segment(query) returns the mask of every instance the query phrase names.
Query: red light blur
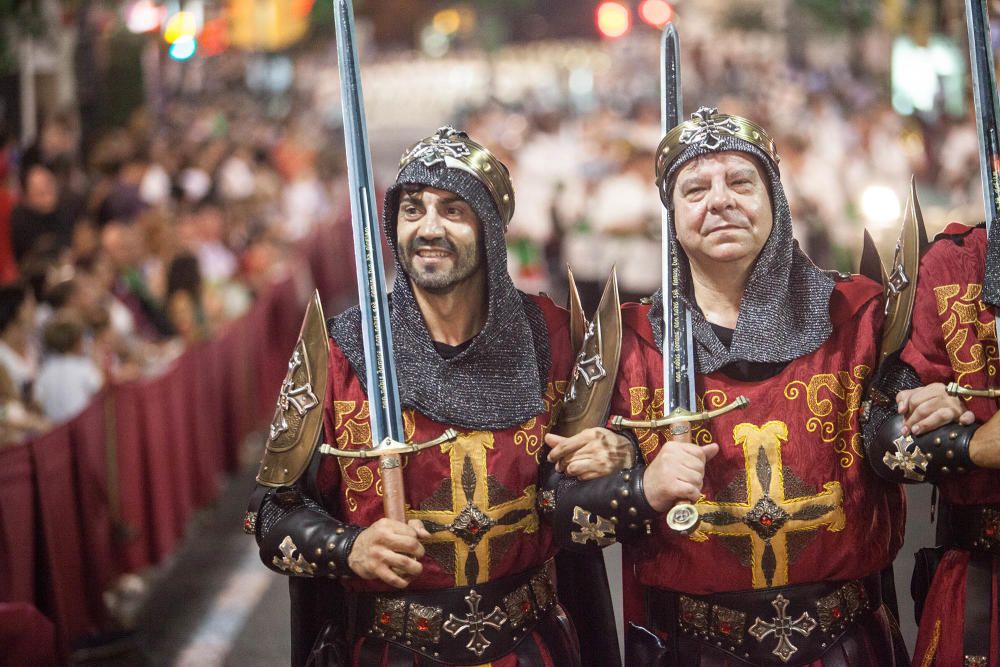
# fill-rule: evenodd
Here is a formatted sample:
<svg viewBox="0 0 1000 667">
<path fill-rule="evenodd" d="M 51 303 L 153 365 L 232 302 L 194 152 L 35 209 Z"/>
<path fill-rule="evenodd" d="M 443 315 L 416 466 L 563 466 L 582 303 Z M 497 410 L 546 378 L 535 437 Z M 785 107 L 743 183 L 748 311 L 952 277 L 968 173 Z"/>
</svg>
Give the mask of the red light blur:
<svg viewBox="0 0 1000 667">
<path fill-rule="evenodd" d="M 631 28 L 631 14 L 629 8 L 620 2 L 609 1 L 600 3 L 596 12 L 596 21 L 598 29 L 603 36 L 610 38 L 620 37 L 628 33 Z"/>
<path fill-rule="evenodd" d="M 674 19 L 674 10 L 670 3 L 665 0 L 644 0 L 639 6 L 638 12 L 643 21 L 654 27 L 661 28 Z"/>
</svg>

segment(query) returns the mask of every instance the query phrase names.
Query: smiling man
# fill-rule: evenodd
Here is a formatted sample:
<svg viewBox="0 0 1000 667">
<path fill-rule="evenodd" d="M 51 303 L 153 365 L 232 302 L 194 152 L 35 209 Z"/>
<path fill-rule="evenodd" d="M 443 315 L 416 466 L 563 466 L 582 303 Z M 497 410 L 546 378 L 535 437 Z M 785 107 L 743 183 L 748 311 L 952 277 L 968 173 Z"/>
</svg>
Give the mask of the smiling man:
<svg viewBox="0 0 1000 667">
<path fill-rule="evenodd" d="M 263 563 L 292 577 L 293 665 L 353 665 L 492 664 L 498 667 L 577 665 L 580 659 L 575 632 L 556 598 L 551 562 L 555 547 L 541 510 L 548 495 L 540 483 L 539 457 L 575 361 L 566 312 L 547 299 L 519 293 L 508 276 L 505 233 L 515 205 L 508 169 L 486 149 L 453 128 L 443 128 L 405 152 L 396 181 L 386 194 L 382 224 L 398 261 L 389 312 L 407 443 L 436 440 L 450 426 L 458 432 L 454 439 L 406 456 L 403 464 L 407 522 L 385 518 L 378 460 L 328 456 L 312 442 L 290 443 L 288 432 L 273 427 L 267 455 L 301 445 L 312 459 L 304 475 L 278 488 L 258 487 L 245 525 L 257 538 Z M 360 313 L 356 306 L 329 321 L 329 355 L 322 439 L 343 451 L 372 447 Z M 599 475 L 618 467 L 631 442 L 604 429 L 590 429 L 594 442 L 578 436 L 578 474 Z M 319 405 L 296 381 L 294 357 L 275 419 L 296 425 Z M 347 598 L 330 582 L 339 579 Z"/>
<path fill-rule="evenodd" d="M 899 486 L 879 480 L 863 461 L 859 417 L 863 383 L 877 361 L 877 337 L 883 319 L 880 285 L 860 276 L 832 275 L 817 268 L 799 249 L 792 236 L 791 216 L 780 179 L 776 146 L 766 132 L 751 121 L 704 108 L 664 136 L 658 151 L 656 175 L 679 265 L 676 277 L 680 298 L 692 314 L 698 410 L 719 408 L 744 395 L 750 405 L 695 426 L 686 443 L 666 429 L 634 429 L 633 434 L 643 455 L 635 469 L 575 486 L 575 507 L 604 527 L 625 544 L 626 576 L 634 571 L 636 581 L 627 586 L 627 665 L 908 665 L 895 620 L 882 601 L 881 572 L 890 565 L 902 542 L 903 499 Z M 658 291 L 647 305 L 625 305 L 621 365 L 612 413 L 641 422 L 663 417 L 663 297 Z M 701 521 L 689 535 L 669 529 L 662 513 L 684 500 L 696 503 Z M 589 541 L 582 521 L 573 535 L 559 537 L 571 549 Z"/>
</svg>

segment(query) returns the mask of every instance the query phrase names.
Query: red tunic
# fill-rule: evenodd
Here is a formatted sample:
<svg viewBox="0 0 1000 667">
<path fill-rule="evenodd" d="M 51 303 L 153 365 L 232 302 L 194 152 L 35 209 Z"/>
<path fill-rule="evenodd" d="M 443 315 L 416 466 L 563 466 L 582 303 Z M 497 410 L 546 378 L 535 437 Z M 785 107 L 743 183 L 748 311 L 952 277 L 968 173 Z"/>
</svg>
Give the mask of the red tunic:
<svg viewBox="0 0 1000 667">
<path fill-rule="evenodd" d="M 655 523 L 653 537 L 635 546 L 626 546 L 626 555 L 636 562 L 639 584 L 697 595 L 825 581 L 853 580 L 879 571 L 891 563 L 903 540 L 904 502 L 900 487 L 880 481 L 864 462 L 858 417 L 864 382 L 876 361 L 876 334 L 883 320 L 879 286 L 866 278 L 856 277 L 837 284 L 830 303 L 833 334 L 816 352 L 790 362 L 778 375 L 759 382 L 736 381 L 719 372 L 698 376 L 698 409 L 720 407 L 743 395 L 751 401 L 749 407 L 726 414 L 692 433 L 695 443 L 718 442 L 721 452 L 708 463 L 702 497 L 698 504 L 703 523 L 689 537 L 671 531 L 662 520 Z M 663 415 L 662 357 L 654 341 L 645 306 L 629 305 L 624 308 L 625 331 L 621 367 L 612 413 L 648 420 Z M 636 432 L 646 461 L 652 460 L 668 437 L 663 432 Z"/>
<path fill-rule="evenodd" d="M 564 393 L 573 362 L 566 312 L 544 297 L 532 297 L 543 311 L 548 328 L 552 361 L 544 397 L 545 411 L 521 424 L 498 432 L 458 428 L 459 437 L 454 441 L 404 456 L 406 518 L 423 520 L 433 536 L 422 541 L 426 549 L 422 573 L 410 583 L 409 590 L 439 589 L 479 584 L 538 567 L 555 554 L 549 526 L 541 522 L 536 502 L 539 456 L 545 434 L 550 431 L 553 409 Z M 323 503 L 339 520 L 366 527 L 384 516 L 378 459 L 351 459 L 326 456 L 321 463 L 317 479 Z M 331 339 L 327 405 L 325 409 L 325 438 L 340 449 L 358 449 L 371 447 L 367 396 L 341 349 Z M 404 427 L 407 443 L 431 440 L 453 425 L 438 423 L 412 410 L 404 410 Z M 354 591 L 396 590 L 380 582 L 351 579 L 345 584 Z"/>
<path fill-rule="evenodd" d="M 951 224 L 942 233 L 957 238 L 936 240 L 922 259 L 915 302 L 911 337 L 901 356 L 902 360 L 912 366 L 925 384 L 955 381 L 964 386 L 979 389 L 998 385 L 998 355 L 995 312 L 980 300 L 987 242 L 986 229 Z M 915 665 L 930 665 L 936 660 L 938 665 L 962 664 L 966 578 L 969 553 L 959 549 L 951 549 L 943 557 L 936 571 L 923 611 L 914 658 Z M 944 500 L 955 505 L 1000 503 L 1000 471 L 980 469 L 940 482 L 939 488 Z M 997 401 L 983 398 L 964 399 L 980 423 L 987 421 L 997 410 Z M 990 665 L 998 662 L 997 629 L 993 627 Z M 994 558 L 994 581 L 996 577 L 998 559 Z M 992 618 L 998 617 L 995 609 Z"/>
</svg>

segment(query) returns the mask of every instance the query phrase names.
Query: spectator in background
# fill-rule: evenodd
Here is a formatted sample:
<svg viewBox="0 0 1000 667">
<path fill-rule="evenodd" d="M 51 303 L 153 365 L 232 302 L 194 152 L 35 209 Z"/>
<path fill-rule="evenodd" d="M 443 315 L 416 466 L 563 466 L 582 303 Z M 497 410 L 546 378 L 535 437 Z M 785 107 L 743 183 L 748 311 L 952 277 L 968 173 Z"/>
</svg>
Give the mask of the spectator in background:
<svg viewBox="0 0 1000 667">
<path fill-rule="evenodd" d="M 33 164 L 22 172 L 22 199 L 11 213 L 10 238 L 15 260 L 20 264 L 30 255 L 35 253 L 56 254 L 70 247 L 72 242 L 74 222 L 59 206 L 59 194 L 56 177 L 49 168 L 41 164 Z"/>
<path fill-rule="evenodd" d="M 45 327 L 43 333 L 45 356 L 34 387 L 34 398 L 47 418 L 55 422 L 66 421 L 80 413 L 104 384 L 101 372 L 91 357 L 84 352 L 84 328 L 79 318 L 65 311 L 52 317 Z"/>
<path fill-rule="evenodd" d="M 0 288 L 0 371 L 13 388 L 13 395 L 20 400 L 26 400 L 31 394 L 31 388 L 37 374 L 38 358 L 34 327 L 36 302 L 31 289 L 23 282 L 19 281 Z"/>
<path fill-rule="evenodd" d="M 191 254 L 180 254 L 173 259 L 167 273 L 166 303 L 167 313 L 176 332 L 188 344 L 192 343 L 207 337 L 209 330 L 208 321 L 203 302 L 202 282 L 198 259 Z"/>
</svg>

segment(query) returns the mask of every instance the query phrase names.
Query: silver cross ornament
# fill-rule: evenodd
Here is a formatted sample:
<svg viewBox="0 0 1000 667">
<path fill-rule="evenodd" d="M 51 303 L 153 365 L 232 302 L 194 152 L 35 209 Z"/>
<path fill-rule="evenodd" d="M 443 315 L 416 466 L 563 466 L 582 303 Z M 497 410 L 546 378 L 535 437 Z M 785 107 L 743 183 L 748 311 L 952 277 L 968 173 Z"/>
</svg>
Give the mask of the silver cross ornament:
<svg viewBox="0 0 1000 667">
<path fill-rule="evenodd" d="M 724 120 L 713 120 L 712 117 L 718 113 L 718 109 L 711 107 L 702 107 L 691 115 L 691 120 L 697 125 L 693 127 L 686 127 L 682 132 L 679 138 L 679 142 L 688 145 L 698 144 L 711 151 L 717 150 L 727 136 L 736 136 L 740 130 L 740 126 L 733 119 L 728 117 Z"/>
<path fill-rule="evenodd" d="M 581 529 L 571 533 L 572 541 L 579 544 L 587 544 L 590 540 L 599 546 L 606 546 L 615 542 L 615 526 L 610 520 L 595 514 L 595 521 L 590 521 L 590 512 L 577 505 L 574 509 L 573 523 Z"/>
<path fill-rule="evenodd" d="M 915 443 L 912 437 L 908 435 L 901 435 L 892 442 L 897 447 L 897 452 L 886 452 L 883 457 L 883 463 L 892 470 L 902 469 L 905 478 L 918 482 L 924 481 L 930 459 Z"/>
<path fill-rule="evenodd" d="M 307 368 L 305 369 L 306 377 L 306 383 L 296 386 L 295 372 L 303 365 L 303 355 L 301 346 L 296 348 L 288 364 L 288 370 L 281 387 L 274 416 L 270 425 L 270 438 L 273 442 L 278 436 L 290 429 L 286 416 L 289 409 L 293 408 L 300 417 L 317 406 L 319 402 L 312 388 Z"/>
<path fill-rule="evenodd" d="M 599 350 L 587 357 L 587 349 L 589 341 L 595 337 L 595 323 L 591 322 L 588 327 L 570 379 L 570 385 L 564 401 L 568 403 L 577 400 L 577 381 L 582 378 L 586 386 L 590 387 L 598 380 L 607 376 L 607 372 L 604 366 Z"/>
<path fill-rule="evenodd" d="M 789 601 L 780 594 L 771 603 L 777 611 L 777 617 L 773 618 L 771 622 L 766 622 L 758 616 L 747 632 L 760 642 L 771 634 L 778 638 L 778 644 L 771 652 L 786 664 L 799 649 L 790 642 L 793 631 L 807 638 L 819 623 L 805 611 L 794 622 L 787 616 L 786 612 Z"/>
<path fill-rule="evenodd" d="M 456 158 L 469 156 L 471 152 L 469 147 L 465 143 L 451 140 L 451 136 L 459 132 L 450 126 L 445 126 L 438 129 L 435 134 L 428 143 L 422 142 L 416 146 L 403 158 L 402 162 L 409 162 L 418 160 L 428 167 L 438 163 L 443 163 L 449 157 Z"/>
<path fill-rule="evenodd" d="M 442 627 L 452 638 L 469 629 L 471 636 L 466 648 L 478 657 L 482 656 L 483 652 L 492 644 L 483 634 L 483 630 L 488 627 L 498 631 L 507 620 L 507 615 L 497 606 L 487 615 L 483 615 L 479 610 L 479 604 L 482 598 L 474 589 L 464 598 L 471 612 L 460 618 L 451 613 Z"/>
</svg>

